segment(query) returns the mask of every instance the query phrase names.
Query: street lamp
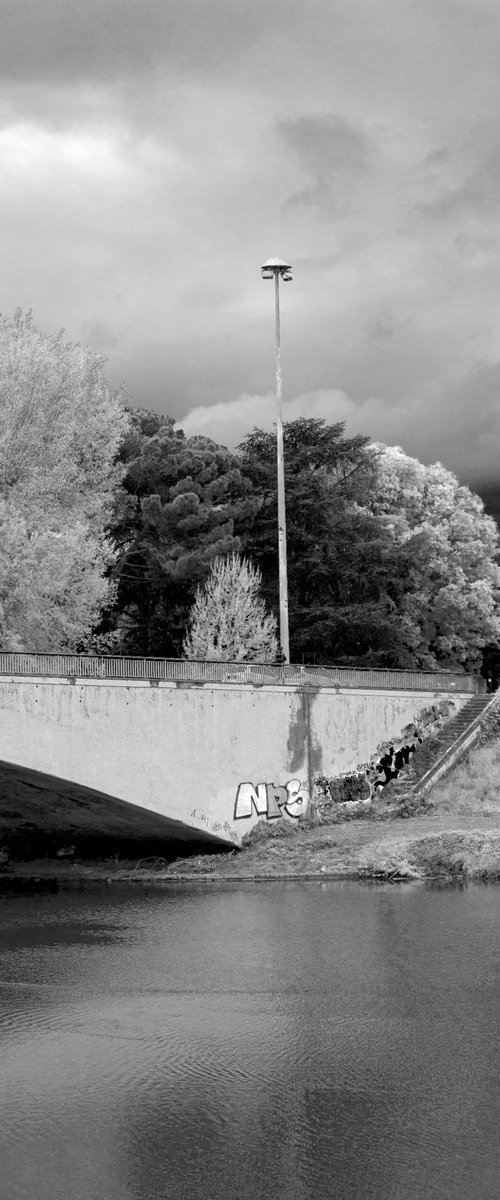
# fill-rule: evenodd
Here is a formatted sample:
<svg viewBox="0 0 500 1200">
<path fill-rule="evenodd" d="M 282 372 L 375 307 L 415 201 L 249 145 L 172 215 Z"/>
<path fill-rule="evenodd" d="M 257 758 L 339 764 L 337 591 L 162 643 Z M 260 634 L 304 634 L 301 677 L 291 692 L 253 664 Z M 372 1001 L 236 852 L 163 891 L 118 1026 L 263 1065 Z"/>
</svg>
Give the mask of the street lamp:
<svg viewBox="0 0 500 1200">
<path fill-rule="evenodd" d="M 276 373 L 277 431 L 277 472 L 278 494 L 278 537 L 279 573 L 280 642 L 281 649 L 285 662 L 289 662 L 288 590 L 287 571 L 286 517 L 283 440 L 283 413 L 280 332 L 279 278 L 285 282 L 292 281 L 291 266 L 279 259 L 274 258 L 267 261 L 262 267 L 262 278 L 267 280 L 274 279 L 275 285 Z"/>
</svg>

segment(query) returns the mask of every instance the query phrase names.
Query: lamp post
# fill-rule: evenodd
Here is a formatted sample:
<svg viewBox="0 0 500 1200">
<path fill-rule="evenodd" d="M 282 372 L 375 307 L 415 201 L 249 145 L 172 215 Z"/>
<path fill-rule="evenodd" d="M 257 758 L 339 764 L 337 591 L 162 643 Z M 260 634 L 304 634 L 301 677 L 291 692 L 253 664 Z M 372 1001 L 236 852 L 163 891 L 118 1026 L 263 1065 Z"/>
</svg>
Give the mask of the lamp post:
<svg viewBox="0 0 500 1200">
<path fill-rule="evenodd" d="M 291 266 L 281 260 L 275 258 L 267 261 L 261 268 L 263 279 L 274 279 L 275 287 L 275 321 L 276 367 L 277 439 L 278 527 L 279 581 L 280 633 L 280 644 L 285 663 L 289 663 L 288 587 L 287 570 L 286 518 L 283 441 L 283 410 L 280 335 L 280 313 L 279 286 L 280 278 L 285 282 L 292 281 Z"/>
</svg>

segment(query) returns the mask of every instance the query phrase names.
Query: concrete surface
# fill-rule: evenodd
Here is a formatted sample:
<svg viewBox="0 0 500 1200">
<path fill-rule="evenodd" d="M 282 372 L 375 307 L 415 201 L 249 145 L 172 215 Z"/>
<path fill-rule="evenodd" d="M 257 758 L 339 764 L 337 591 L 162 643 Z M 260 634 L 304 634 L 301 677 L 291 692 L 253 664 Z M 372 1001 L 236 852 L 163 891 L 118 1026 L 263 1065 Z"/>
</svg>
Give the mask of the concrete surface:
<svg viewBox="0 0 500 1200">
<path fill-rule="evenodd" d="M 257 820 L 294 819 L 305 811 L 314 774 L 331 776 L 359 768 L 371 759 L 380 744 L 395 738 L 433 702 L 448 698 L 457 712 L 470 698 L 470 694 L 327 688 L 298 688 L 285 685 L 255 686 L 243 684 L 182 684 L 163 681 L 153 687 L 147 681 L 12 677 L 0 677 L 0 758 L 3 763 L 4 797 L 10 780 L 37 791 L 39 809 L 46 826 L 56 811 L 55 796 L 65 797 L 73 812 L 87 808 L 87 828 L 111 822 L 114 829 L 143 824 L 168 837 L 199 836 L 236 846 Z"/>
</svg>

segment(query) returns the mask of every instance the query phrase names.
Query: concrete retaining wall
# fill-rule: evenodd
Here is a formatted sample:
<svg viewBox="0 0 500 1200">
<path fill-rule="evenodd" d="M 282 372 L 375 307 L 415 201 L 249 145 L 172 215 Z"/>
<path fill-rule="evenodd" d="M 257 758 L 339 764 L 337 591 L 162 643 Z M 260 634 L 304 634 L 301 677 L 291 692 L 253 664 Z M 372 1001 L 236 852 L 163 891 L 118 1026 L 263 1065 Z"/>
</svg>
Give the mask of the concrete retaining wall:
<svg viewBox="0 0 500 1200">
<path fill-rule="evenodd" d="M 457 712 L 470 698 L 470 694 L 350 689 L 300 689 L 285 686 L 207 685 L 138 682 L 0 677 L 0 759 L 17 767 L 44 773 L 102 793 L 104 806 L 108 795 L 164 818 L 166 836 L 172 821 L 230 843 L 237 843 L 258 819 L 294 819 L 306 808 L 313 775 L 334 776 L 357 768 L 371 759 L 380 744 L 397 738 L 431 703 L 448 698 Z"/>
</svg>

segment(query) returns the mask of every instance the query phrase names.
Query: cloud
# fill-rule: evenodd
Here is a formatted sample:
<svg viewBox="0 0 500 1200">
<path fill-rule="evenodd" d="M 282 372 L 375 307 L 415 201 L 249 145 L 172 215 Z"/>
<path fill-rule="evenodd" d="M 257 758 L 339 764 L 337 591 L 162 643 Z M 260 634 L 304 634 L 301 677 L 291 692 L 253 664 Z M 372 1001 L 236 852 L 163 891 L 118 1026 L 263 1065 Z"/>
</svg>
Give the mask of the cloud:
<svg viewBox="0 0 500 1200">
<path fill-rule="evenodd" d="M 373 143 L 363 127 L 336 113 L 323 113 L 302 116 L 280 121 L 276 127 L 286 146 L 296 154 L 301 171 L 312 180 L 306 187 L 287 198 L 286 205 L 317 204 L 329 204 L 336 213 L 352 204 L 352 190 L 360 177 L 368 173 L 373 155 Z"/>
<path fill-rule="evenodd" d="M 500 153 L 497 148 L 489 146 L 478 162 L 472 162 L 472 168 L 465 172 L 465 177 L 455 186 L 447 186 L 434 198 L 422 203 L 420 207 L 424 215 L 441 221 L 464 215 L 486 216 L 490 213 L 497 214 L 500 197 Z M 447 165 L 460 169 L 457 155 L 453 163 L 447 155 Z"/>
<path fill-rule="evenodd" d="M 235 60 L 248 53 L 249 47 L 279 22 L 288 0 L 275 0 L 271 14 L 264 0 L 253 0 L 252 4 L 235 0 L 172 0 L 167 4 L 162 0 L 80 0 L 27 0 L 21 5 L 15 0 L 5 0 L 2 13 L 2 36 L 0 44 L 0 66 L 2 79 L 16 82 L 42 80 L 51 82 L 112 81 L 155 72 L 160 66 L 168 66 L 177 75 L 202 76 L 234 70 Z"/>
<path fill-rule="evenodd" d="M 416 453 L 470 473 L 492 475 L 498 447 L 497 384 L 498 335 L 496 315 L 500 285 L 500 77 L 498 71 L 499 8 L 492 1 L 380 0 L 375 12 L 372 0 L 273 0 L 170 0 L 25 0 L 4 0 L 0 49 L 0 217 L 3 232 L 2 310 L 33 307 L 35 320 L 49 332 L 64 326 L 70 336 L 106 349 L 111 383 L 126 383 L 133 402 L 153 406 L 234 445 L 255 424 L 272 426 L 274 359 L 273 294 L 260 278 L 259 264 L 275 254 L 292 262 L 295 278 L 282 297 L 283 368 L 289 415 L 312 412 Z"/>
<path fill-rule="evenodd" d="M 340 389 L 320 389 L 295 397 L 285 404 L 284 421 L 293 421 L 300 417 L 322 418 L 328 424 L 344 421 L 348 435 L 359 433 L 390 445 L 401 445 L 404 451 L 426 463 L 440 461 L 473 486 L 480 487 L 482 480 L 496 480 L 500 451 L 500 421 L 498 415 L 498 397 L 500 390 L 500 363 L 492 365 L 476 364 L 468 377 L 455 386 L 418 404 L 404 403 L 390 405 L 378 396 L 356 400 Z M 276 414 L 274 393 L 262 395 L 243 395 L 233 401 L 194 408 L 178 422 L 188 436 L 203 434 L 234 449 L 255 426 L 270 431 L 275 425 Z"/>
<path fill-rule="evenodd" d="M 345 422 L 349 433 L 371 434 L 373 425 L 379 430 L 382 426 L 391 441 L 393 434 L 404 432 L 406 415 L 402 409 L 386 410 L 383 403 L 374 397 L 357 404 L 344 391 L 336 389 L 320 389 L 294 398 L 284 405 L 284 421 L 289 422 L 305 416 L 323 419 L 328 423 Z M 276 423 L 276 399 L 273 393 L 262 395 L 243 395 L 234 401 L 195 408 L 178 422 L 188 436 L 202 433 L 233 449 L 255 426 L 270 431 Z"/>
</svg>

